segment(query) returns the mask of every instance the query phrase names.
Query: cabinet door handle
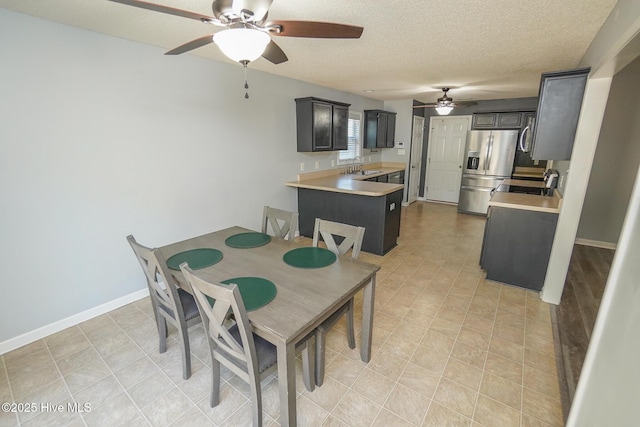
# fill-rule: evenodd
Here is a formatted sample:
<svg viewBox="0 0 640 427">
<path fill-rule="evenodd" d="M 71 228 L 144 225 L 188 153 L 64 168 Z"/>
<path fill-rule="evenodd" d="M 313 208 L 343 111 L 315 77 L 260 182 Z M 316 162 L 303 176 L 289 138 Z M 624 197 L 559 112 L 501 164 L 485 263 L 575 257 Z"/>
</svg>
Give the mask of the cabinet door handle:
<svg viewBox="0 0 640 427">
<path fill-rule="evenodd" d="M 527 131 L 528 132 L 530 129 L 530 125 L 528 125 L 522 132 L 521 134 L 519 143 L 521 151 L 523 152 L 527 152 L 527 151 L 524 146 L 524 139 Z"/>
</svg>

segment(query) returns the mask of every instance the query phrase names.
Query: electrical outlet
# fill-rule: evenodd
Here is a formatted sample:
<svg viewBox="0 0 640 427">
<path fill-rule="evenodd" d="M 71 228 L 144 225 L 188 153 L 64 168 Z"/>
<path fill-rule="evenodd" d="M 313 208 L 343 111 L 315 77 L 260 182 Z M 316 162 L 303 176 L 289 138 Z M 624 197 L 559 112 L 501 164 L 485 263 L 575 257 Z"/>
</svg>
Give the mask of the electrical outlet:
<svg viewBox="0 0 640 427">
<path fill-rule="evenodd" d="M 371 156 L 368 156 L 368 162 L 371 162 Z"/>
<path fill-rule="evenodd" d="M 335 160 L 332 159 L 331 162 L 331 167 L 335 167 Z"/>
<path fill-rule="evenodd" d="M 306 164 L 302 163 L 300 165 L 300 171 L 304 171 L 305 169 L 305 165 Z"/>
<path fill-rule="evenodd" d="M 316 161 L 315 164 L 315 168 L 316 170 L 320 168 L 320 165 L 318 161 Z"/>
</svg>

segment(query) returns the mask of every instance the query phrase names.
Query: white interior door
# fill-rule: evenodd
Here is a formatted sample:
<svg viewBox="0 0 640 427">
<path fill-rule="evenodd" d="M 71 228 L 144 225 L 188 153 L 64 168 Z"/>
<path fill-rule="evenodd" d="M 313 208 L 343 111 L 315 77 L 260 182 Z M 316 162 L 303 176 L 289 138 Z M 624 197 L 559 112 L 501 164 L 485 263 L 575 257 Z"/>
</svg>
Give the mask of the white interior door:
<svg viewBox="0 0 640 427">
<path fill-rule="evenodd" d="M 408 182 L 408 204 L 412 203 L 416 201 L 418 197 L 421 166 L 422 162 L 422 152 L 425 118 L 418 116 L 413 116 L 413 122 L 411 148 L 409 173 Z"/>
<path fill-rule="evenodd" d="M 453 116 L 451 117 L 432 117 L 430 121 L 430 135 L 429 139 L 426 187 L 425 195 L 428 200 L 456 203 L 458 202 L 462 171 L 462 164 L 464 160 L 464 152 L 467 132 L 470 128 L 471 116 Z"/>
</svg>

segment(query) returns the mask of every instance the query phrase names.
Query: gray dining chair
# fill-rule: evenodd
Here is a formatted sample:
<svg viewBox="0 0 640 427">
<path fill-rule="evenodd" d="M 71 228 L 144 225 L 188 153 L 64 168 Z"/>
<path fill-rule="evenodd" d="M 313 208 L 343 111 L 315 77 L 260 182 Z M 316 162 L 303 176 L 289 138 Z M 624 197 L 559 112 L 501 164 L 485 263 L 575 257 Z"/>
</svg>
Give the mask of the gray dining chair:
<svg viewBox="0 0 640 427">
<path fill-rule="evenodd" d="M 350 225 L 316 218 L 314 228 L 312 245 L 317 248 L 321 238 L 329 250 L 340 256 L 345 255 L 351 249 L 351 257 L 356 260 L 359 256 L 365 231 L 364 227 Z M 354 299 L 352 298 L 321 324 L 316 328 L 315 343 L 316 347 L 315 352 L 316 357 L 315 370 L 316 385 L 322 386 L 324 378 L 325 355 L 326 347 L 326 334 L 346 313 L 347 333 L 348 343 L 350 348 L 355 349 L 354 312 Z M 336 243 L 336 237 L 343 239 Z"/>
<path fill-rule="evenodd" d="M 200 311 L 204 319 L 203 323 L 209 346 L 212 365 L 212 388 L 210 400 L 211 407 L 218 406 L 220 397 L 220 364 L 222 364 L 247 383 L 250 388 L 254 426 L 262 426 L 262 412 L 261 381 L 277 369 L 277 351 L 275 346 L 261 337 L 253 333 L 239 289 L 235 284 L 223 285 L 208 282 L 198 276 L 188 266 L 186 262 L 180 265 L 186 281 L 190 284 Z M 305 384 L 314 389 L 313 372 L 313 351 L 305 347 L 308 340 L 302 342 L 303 350 L 303 371 L 305 371 Z M 233 314 L 233 321 L 230 321 L 229 313 Z"/>
<path fill-rule="evenodd" d="M 139 244 L 132 235 L 126 237 L 142 268 L 146 278 L 153 310 L 157 325 L 159 337 L 159 353 L 165 353 L 168 334 L 167 322 L 173 325 L 177 330 L 181 347 L 183 366 L 183 379 L 189 379 L 191 375 L 191 359 L 188 330 L 192 326 L 201 322 L 201 317 L 193 296 L 176 285 L 164 259 L 157 249 L 152 249 Z"/>
<path fill-rule="evenodd" d="M 262 233 L 267 233 L 269 224 L 275 236 L 276 237 L 289 240 L 293 240 L 293 239 L 298 228 L 298 218 L 299 214 L 296 212 L 292 212 L 271 207 L 265 206 L 263 210 L 262 229 Z"/>
</svg>

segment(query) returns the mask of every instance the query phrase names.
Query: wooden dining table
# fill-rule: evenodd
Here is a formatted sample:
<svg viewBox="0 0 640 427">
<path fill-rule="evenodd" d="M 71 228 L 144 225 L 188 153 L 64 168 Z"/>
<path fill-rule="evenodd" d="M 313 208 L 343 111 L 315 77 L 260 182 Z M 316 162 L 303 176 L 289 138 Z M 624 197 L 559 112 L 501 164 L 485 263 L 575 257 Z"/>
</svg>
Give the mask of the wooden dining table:
<svg viewBox="0 0 640 427">
<path fill-rule="evenodd" d="M 296 426 L 296 396 L 295 365 L 296 345 L 358 292 L 362 289 L 364 296 L 362 310 L 361 359 L 365 362 L 370 361 L 376 276 L 380 266 L 352 259 L 349 255 L 338 257 L 332 264 L 319 268 L 301 268 L 290 266 L 282 260 L 285 253 L 300 247 L 310 246 L 308 241 L 295 240 L 291 241 L 275 238 L 265 245 L 249 248 L 236 248 L 227 246 L 224 241 L 230 236 L 253 231 L 235 226 L 158 248 L 165 259 L 184 251 L 200 248 L 213 248 L 223 252 L 223 259 L 211 266 L 196 270 L 196 274 L 207 281 L 218 283 L 232 278 L 243 277 L 261 277 L 274 283 L 277 290 L 275 298 L 268 304 L 247 314 L 254 332 L 277 347 L 277 364 L 280 404 L 280 425 L 285 426 Z M 178 284 L 186 290 L 190 290 L 181 272 L 171 270 Z"/>
</svg>

